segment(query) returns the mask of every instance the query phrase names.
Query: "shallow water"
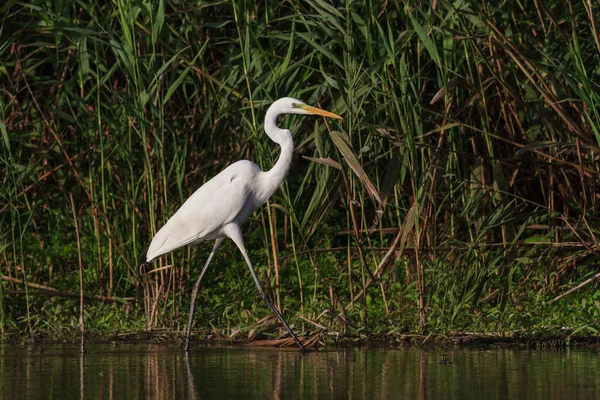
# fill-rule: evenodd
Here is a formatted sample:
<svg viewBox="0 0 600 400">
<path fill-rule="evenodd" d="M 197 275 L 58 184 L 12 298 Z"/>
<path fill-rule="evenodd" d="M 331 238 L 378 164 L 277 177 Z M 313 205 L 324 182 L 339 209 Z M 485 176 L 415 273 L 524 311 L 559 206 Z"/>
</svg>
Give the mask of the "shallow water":
<svg viewBox="0 0 600 400">
<path fill-rule="evenodd" d="M 349 349 L 314 352 L 303 355 L 291 350 L 261 350 L 242 348 L 191 348 L 188 358 L 177 346 L 144 344 L 87 345 L 85 355 L 81 356 L 77 345 L 18 346 L 0 345 L 0 399 L 34 398 L 45 399 L 161 399 L 248 398 L 299 399 L 320 398 L 343 399 L 390 399 L 394 398 L 419 399 L 437 398 L 452 399 L 571 399 L 600 398 L 599 357 L 596 351 L 573 350 L 549 351 L 514 349 Z"/>
</svg>

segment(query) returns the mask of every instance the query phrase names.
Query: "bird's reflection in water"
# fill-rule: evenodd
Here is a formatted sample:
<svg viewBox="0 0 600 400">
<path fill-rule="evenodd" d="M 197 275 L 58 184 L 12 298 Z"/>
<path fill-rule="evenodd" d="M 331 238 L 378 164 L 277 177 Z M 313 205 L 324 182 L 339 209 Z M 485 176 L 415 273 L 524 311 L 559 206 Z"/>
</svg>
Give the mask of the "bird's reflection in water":
<svg viewBox="0 0 600 400">
<path fill-rule="evenodd" d="M 400 398 L 526 398 L 531 399 L 600 398 L 600 384 L 595 373 L 600 367 L 600 358 L 590 351 L 561 351 L 549 352 L 512 349 L 405 349 L 401 350 L 379 349 L 342 349 L 300 354 L 294 349 L 211 348 L 197 344 L 186 354 L 179 346 L 163 345 L 114 345 L 87 345 L 85 355 L 80 354 L 78 346 L 58 345 L 46 346 L 43 352 L 23 346 L 0 346 L 0 398 L 16 398 L 12 394 L 18 393 L 22 398 L 62 399 L 67 398 L 184 398 L 194 399 L 217 398 L 266 398 L 281 399 L 326 398 L 379 399 Z M 529 380 L 534 379 L 545 385 L 531 385 Z"/>
<path fill-rule="evenodd" d="M 191 368 L 189 356 L 189 352 L 185 352 L 186 374 L 187 378 L 188 394 L 188 398 L 193 400 L 197 399 L 196 391 L 195 387 L 194 378 Z"/>
</svg>

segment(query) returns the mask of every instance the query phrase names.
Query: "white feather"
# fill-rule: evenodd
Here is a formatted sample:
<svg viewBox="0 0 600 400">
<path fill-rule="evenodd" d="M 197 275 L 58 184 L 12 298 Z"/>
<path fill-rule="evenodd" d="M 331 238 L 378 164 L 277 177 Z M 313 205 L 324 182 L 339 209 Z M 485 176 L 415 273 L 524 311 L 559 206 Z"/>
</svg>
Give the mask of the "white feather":
<svg viewBox="0 0 600 400">
<path fill-rule="evenodd" d="M 341 118 L 334 114 L 308 106 L 298 100 L 291 98 L 282 98 L 273 103 L 267 111 L 265 119 L 265 132 L 273 141 L 281 146 L 281 155 L 271 170 L 264 172 L 255 164 L 246 160 L 238 161 L 227 168 L 200 187 L 181 207 L 156 234 L 149 247 L 146 256 L 147 262 L 189 244 L 198 244 L 206 240 L 212 240 L 226 236 L 224 230 L 227 225 L 233 223 L 240 226 L 255 209 L 262 205 L 282 184 L 289 170 L 293 153 L 293 143 L 290 131 L 277 127 L 277 117 L 283 113 L 304 114 L 319 114 L 337 118 Z"/>
<path fill-rule="evenodd" d="M 335 114 L 311 107 L 293 98 L 282 98 L 273 103 L 266 112 L 264 129 L 268 136 L 281 147 L 281 155 L 271 170 L 264 172 L 255 164 L 245 160 L 236 162 L 204 184 L 193 194 L 155 235 L 148 249 L 146 256 L 147 262 L 189 244 L 198 244 L 206 240 L 215 240 L 214 247 L 194 286 L 190 307 L 190 314 L 186 332 L 185 351 L 188 349 L 191 332 L 195 300 L 200 282 L 217 249 L 225 236 L 230 237 L 238 247 L 246 261 L 260 294 L 285 327 L 301 349 L 306 350 L 302 344 L 263 290 L 246 251 L 240 230 L 240 226 L 254 210 L 263 204 L 282 184 L 289 170 L 293 153 L 293 144 L 291 134 L 288 130 L 277 128 L 277 117 L 282 113 L 315 114 L 336 118 L 342 118 Z"/>
</svg>

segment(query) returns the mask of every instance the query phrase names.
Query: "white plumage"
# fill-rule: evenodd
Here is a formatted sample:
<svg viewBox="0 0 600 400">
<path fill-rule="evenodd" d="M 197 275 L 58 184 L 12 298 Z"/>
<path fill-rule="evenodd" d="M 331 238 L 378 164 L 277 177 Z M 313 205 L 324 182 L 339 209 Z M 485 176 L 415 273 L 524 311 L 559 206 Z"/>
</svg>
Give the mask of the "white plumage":
<svg viewBox="0 0 600 400">
<path fill-rule="evenodd" d="M 196 297 L 201 280 L 216 251 L 224 238 L 229 237 L 236 243 L 249 267 L 260 294 L 267 304 L 277 316 L 301 349 L 306 350 L 262 288 L 246 252 L 239 226 L 281 186 L 289 170 L 293 153 L 293 143 L 290 131 L 278 128 L 277 117 L 281 114 L 313 114 L 340 119 L 338 115 L 307 105 L 293 98 L 283 98 L 274 102 L 266 112 L 264 130 L 273 141 L 281 146 L 281 154 L 275 166 L 270 171 L 263 171 L 255 164 L 246 160 L 239 161 L 231 165 L 203 185 L 193 194 L 155 235 L 148 249 L 146 257 L 147 262 L 189 244 L 197 244 L 209 240 L 215 240 L 214 246 L 193 288 L 188 325 L 186 334 L 185 351 L 188 349 Z"/>
<path fill-rule="evenodd" d="M 260 180 L 262 171 L 255 163 L 245 160 L 234 163 L 200 187 L 180 208 L 159 231 L 152 240 L 147 253 L 147 262 L 188 244 L 198 244 L 206 240 L 216 239 L 223 236 L 223 227 L 231 223 L 241 224 L 262 202 L 256 195 L 257 191 L 255 187 Z"/>
</svg>

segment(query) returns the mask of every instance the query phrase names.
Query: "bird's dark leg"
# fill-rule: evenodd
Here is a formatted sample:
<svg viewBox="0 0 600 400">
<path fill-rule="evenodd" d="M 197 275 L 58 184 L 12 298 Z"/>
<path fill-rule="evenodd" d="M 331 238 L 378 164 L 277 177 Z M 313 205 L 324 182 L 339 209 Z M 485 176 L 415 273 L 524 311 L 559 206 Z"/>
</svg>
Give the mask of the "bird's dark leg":
<svg viewBox="0 0 600 400">
<path fill-rule="evenodd" d="M 239 228 L 236 224 L 231 224 L 226 227 L 225 232 L 234 242 L 241 252 L 249 268 L 259 292 L 260 295 L 265 302 L 280 321 L 292 337 L 302 352 L 306 352 L 307 351 L 296 335 L 287 323 L 279 311 L 274 305 L 262 287 L 260 283 L 245 249 L 242 236 Z"/>
<path fill-rule="evenodd" d="M 195 303 L 201 281 L 208 267 L 218 248 L 224 239 L 225 238 L 217 238 L 215 242 L 214 246 L 194 286 L 192 292 L 190 307 L 189 315 L 189 319 L 187 327 L 186 336 L 185 340 L 184 351 L 188 351 L 192 325 L 194 312 L 195 312 Z"/>
</svg>

